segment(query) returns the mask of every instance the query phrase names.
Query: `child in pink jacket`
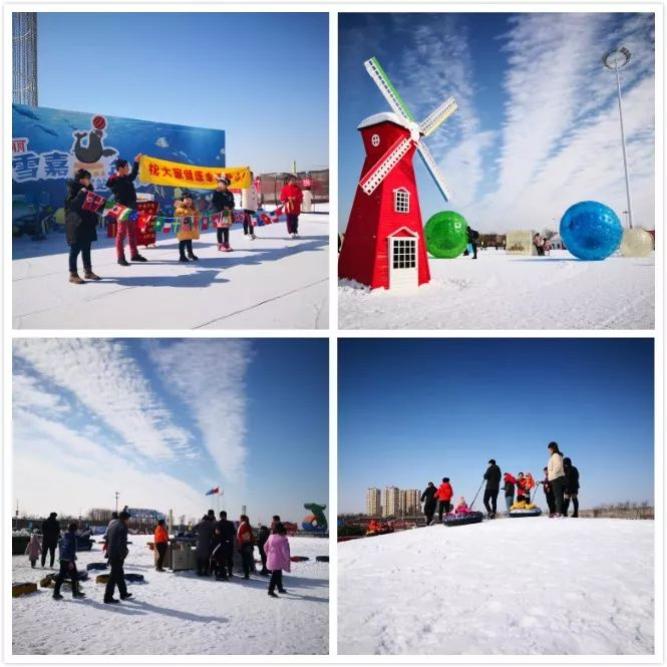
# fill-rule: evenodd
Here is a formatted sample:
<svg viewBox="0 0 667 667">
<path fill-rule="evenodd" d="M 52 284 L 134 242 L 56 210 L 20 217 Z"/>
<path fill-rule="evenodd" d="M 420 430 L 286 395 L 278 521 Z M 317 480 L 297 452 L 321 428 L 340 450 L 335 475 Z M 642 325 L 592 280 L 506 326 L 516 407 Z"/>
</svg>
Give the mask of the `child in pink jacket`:
<svg viewBox="0 0 667 667">
<path fill-rule="evenodd" d="M 42 551 L 40 541 L 37 532 L 33 532 L 31 535 L 30 540 L 27 546 L 25 553 L 29 555 L 29 560 L 33 569 Z"/>
<path fill-rule="evenodd" d="M 271 571 L 271 577 L 269 582 L 268 595 L 277 598 L 278 596 L 275 592 L 276 586 L 280 593 L 287 593 L 283 586 L 282 575 L 283 570 L 290 572 L 291 568 L 290 551 L 286 528 L 281 522 L 277 522 L 272 529 L 272 533 L 267 540 L 264 546 L 267 559 L 267 569 Z"/>
</svg>

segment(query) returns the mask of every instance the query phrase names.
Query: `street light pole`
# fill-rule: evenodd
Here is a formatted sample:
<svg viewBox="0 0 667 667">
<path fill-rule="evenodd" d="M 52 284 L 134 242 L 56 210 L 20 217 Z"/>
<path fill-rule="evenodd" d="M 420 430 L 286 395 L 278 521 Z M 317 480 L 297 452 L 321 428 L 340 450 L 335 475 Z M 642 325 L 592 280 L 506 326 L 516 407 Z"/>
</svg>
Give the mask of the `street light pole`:
<svg viewBox="0 0 667 667">
<path fill-rule="evenodd" d="M 117 514 L 118 512 L 118 505 L 119 493 L 117 490 L 115 493 L 115 510 Z"/>
<path fill-rule="evenodd" d="M 613 69 L 616 76 L 618 101 L 620 124 L 622 149 L 624 168 L 627 203 L 628 220 L 629 228 L 633 228 L 631 205 L 631 199 L 629 175 L 627 159 L 622 106 L 622 99 L 619 70 L 628 64 L 631 55 L 628 49 L 623 47 L 611 51 L 604 56 L 602 60 L 604 65 L 609 69 Z"/>
</svg>

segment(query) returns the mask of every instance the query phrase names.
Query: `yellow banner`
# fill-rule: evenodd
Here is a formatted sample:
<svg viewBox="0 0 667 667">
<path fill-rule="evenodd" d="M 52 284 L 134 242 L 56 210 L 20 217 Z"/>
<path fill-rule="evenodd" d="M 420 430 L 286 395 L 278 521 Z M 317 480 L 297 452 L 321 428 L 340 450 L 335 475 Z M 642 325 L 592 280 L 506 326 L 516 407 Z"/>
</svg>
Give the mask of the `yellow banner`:
<svg viewBox="0 0 667 667">
<path fill-rule="evenodd" d="M 218 176 L 224 175 L 230 182 L 230 189 L 241 189 L 250 187 L 252 183 L 249 167 L 203 167 L 187 164 L 174 162 L 143 155 L 140 160 L 139 176 L 142 182 L 157 185 L 194 189 L 216 189 Z"/>
</svg>

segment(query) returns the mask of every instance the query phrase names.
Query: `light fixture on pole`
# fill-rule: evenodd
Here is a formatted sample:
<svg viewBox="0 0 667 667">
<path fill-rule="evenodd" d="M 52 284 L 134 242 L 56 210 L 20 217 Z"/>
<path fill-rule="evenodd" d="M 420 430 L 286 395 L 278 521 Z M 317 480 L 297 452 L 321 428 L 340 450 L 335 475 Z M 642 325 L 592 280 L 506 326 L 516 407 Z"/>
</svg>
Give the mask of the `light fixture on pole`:
<svg viewBox="0 0 667 667">
<path fill-rule="evenodd" d="M 629 63 L 631 56 L 630 50 L 622 46 L 609 52 L 601 59 L 605 67 L 615 72 L 616 76 L 621 135 L 622 149 L 625 177 L 629 229 L 633 228 L 632 216 L 630 186 L 626 150 L 622 106 L 622 98 L 619 71 L 625 67 Z"/>
</svg>

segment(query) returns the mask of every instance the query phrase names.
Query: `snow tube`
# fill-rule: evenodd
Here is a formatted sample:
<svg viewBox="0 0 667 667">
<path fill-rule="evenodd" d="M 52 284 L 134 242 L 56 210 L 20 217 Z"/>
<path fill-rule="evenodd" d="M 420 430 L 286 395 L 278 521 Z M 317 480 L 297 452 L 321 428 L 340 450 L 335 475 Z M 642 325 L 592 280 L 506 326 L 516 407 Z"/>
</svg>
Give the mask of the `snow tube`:
<svg viewBox="0 0 667 667">
<path fill-rule="evenodd" d="M 482 522 L 484 513 L 475 511 L 459 514 L 450 514 L 443 517 L 443 524 L 446 526 L 457 526 L 478 523 Z"/>
<path fill-rule="evenodd" d="M 130 582 L 143 582 L 144 580 L 144 575 L 140 574 L 132 573 L 126 573 L 124 577 L 125 581 Z"/>
<path fill-rule="evenodd" d="M 291 556 L 290 559 L 291 562 L 301 562 L 308 561 L 310 557 L 300 556 Z"/>
<path fill-rule="evenodd" d="M 515 502 L 511 507 L 509 511 L 509 516 L 513 518 L 529 517 L 533 517 L 541 515 L 541 509 L 532 503 L 523 501 L 521 502 Z"/>
<path fill-rule="evenodd" d="M 104 570 L 108 568 L 109 566 L 107 562 L 95 562 L 87 564 L 86 569 L 87 570 L 89 571 L 94 570 Z"/>
<path fill-rule="evenodd" d="M 316 561 L 319 562 L 329 562 L 329 556 L 316 556 Z"/>
</svg>

